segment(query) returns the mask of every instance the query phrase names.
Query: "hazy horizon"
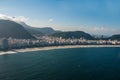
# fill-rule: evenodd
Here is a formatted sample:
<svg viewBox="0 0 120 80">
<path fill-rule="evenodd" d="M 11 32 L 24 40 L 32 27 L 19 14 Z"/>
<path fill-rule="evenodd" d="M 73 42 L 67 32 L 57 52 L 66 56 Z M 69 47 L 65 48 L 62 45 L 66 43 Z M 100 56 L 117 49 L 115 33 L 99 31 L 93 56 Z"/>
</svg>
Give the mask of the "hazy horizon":
<svg viewBox="0 0 120 80">
<path fill-rule="evenodd" d="M 22 21 L 26 23 L 31 26 L 36 27 L 51 27 L 57 30 L 66 31 L 84 31 L 91 34 L 108 35 L 116 34 L 120 34 L 119 32 L 120 28 L 119 29 L 120 23 L 120 15 L 119 17 L 120 11 L 120 1 L 118 0 L 1 0 L 0 5 L 0 19 L 7 18 L 13 19 L 18 21 Z"/>
</svg>

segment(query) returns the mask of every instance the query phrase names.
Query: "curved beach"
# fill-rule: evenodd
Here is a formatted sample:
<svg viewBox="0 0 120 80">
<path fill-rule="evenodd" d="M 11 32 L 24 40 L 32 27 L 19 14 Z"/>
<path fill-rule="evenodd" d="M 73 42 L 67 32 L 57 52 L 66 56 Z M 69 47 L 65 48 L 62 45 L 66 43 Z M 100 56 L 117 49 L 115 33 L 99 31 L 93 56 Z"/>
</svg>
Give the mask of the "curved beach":
<svg viewBox="0 0 120 80">
<path fill-rule="evenodd" d="M 120 47 L 120 45 L 67 45 L 63 46 L 55 46 L 43 47 L 31 48 L 19 49 L 15 49 L 8 51 L 5 52 L 3 51 L 0 52 L 0 55 L 11 54 L 13 54 L 25 52 L 37 51 L 48 50 L 61 49 L 74 48 L 88 48 L 93 47 L 91 48 L 102 47 Z"/>
</svg>

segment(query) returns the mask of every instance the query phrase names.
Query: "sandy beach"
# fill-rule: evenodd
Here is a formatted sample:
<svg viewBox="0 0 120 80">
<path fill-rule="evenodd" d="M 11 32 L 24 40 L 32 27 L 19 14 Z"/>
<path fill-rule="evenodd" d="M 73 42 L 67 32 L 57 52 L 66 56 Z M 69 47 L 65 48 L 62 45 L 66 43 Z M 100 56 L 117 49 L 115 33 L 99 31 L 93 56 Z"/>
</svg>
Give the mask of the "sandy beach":
<svg viewBox="0 0 120 80">
<path fill-rule="evenodd" d="M 84 48 L 97 47 L 120 47 L 120 45 L 67 45 L 69 46 L 65 45 L 67 46 L 56 46 L 42 47 L 32 48 L 18 49 L 12 49 L 14 50 L 3 52 L 5 51 L 0 51 L 0 55 L 11 54 L 21 53 L 26 52 L 36 51 L 47 50 L 61 49 L 74 48 Z"/>
</svg>

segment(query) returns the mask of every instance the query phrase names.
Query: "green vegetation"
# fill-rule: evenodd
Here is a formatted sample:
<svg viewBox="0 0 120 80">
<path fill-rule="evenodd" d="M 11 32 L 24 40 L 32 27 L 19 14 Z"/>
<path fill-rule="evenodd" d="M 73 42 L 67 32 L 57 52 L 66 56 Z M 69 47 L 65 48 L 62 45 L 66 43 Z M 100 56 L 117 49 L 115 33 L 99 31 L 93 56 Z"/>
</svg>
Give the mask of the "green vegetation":
<svg viewBox="0 0 120 80">
<path fill-rule="evenodd" d="M 89 34 L 82 31 L 69 31 L 67 32 L 61 32 L 52 34 L 51 36 L 56 37 L 58 37 L 67 38 L 65 39 L 72 38 L 70 39 L 75 38 L 75 39 L 84 38 L 89 40 L 93 40 L 95 38 L 93 37 Z"/>
<path fill-rule="evenodd" d="M 13 21 L 7 20 L 0 20 L 0 38 L 9 38 L 10 37 L 20 39 L 35 39 L 35 37 L 34 37 L 21 25 Z"/>
</svg>

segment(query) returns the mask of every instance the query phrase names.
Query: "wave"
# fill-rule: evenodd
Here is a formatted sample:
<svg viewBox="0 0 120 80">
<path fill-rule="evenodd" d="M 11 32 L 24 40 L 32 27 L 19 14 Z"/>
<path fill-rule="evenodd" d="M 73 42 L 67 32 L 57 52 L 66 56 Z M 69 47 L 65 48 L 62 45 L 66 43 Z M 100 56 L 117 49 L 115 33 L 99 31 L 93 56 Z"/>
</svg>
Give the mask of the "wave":
<svg viewBox="0 0 120 80">
<path fill-rule="evenodd" d="M 0 52 L 0 55 L 11 54 L 16 54 L 18 52 L 14 51 L 7 51 L 5 52 Z"/>
</svg>

